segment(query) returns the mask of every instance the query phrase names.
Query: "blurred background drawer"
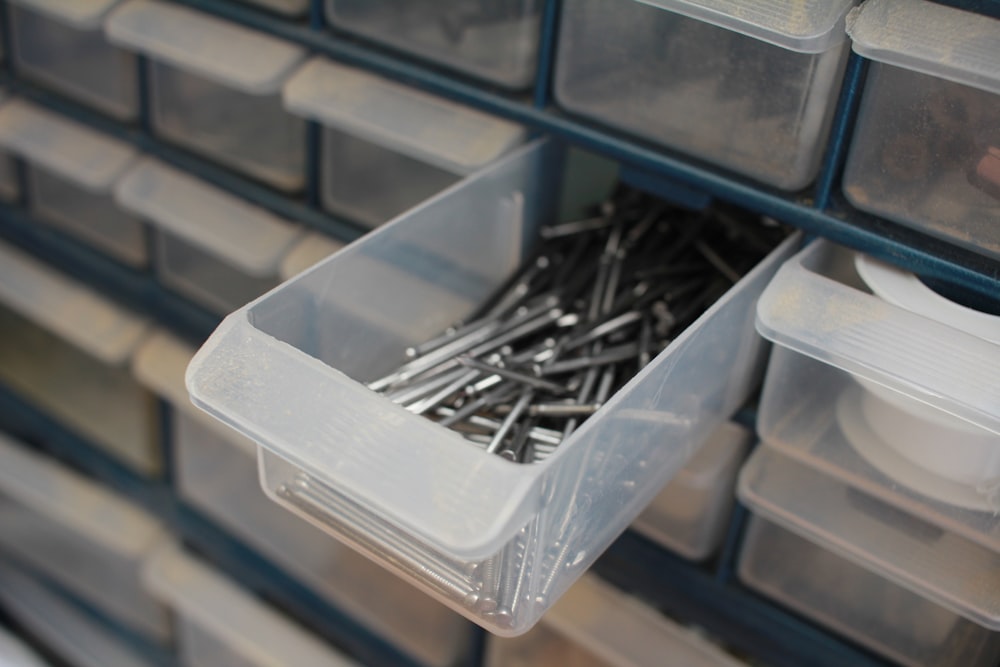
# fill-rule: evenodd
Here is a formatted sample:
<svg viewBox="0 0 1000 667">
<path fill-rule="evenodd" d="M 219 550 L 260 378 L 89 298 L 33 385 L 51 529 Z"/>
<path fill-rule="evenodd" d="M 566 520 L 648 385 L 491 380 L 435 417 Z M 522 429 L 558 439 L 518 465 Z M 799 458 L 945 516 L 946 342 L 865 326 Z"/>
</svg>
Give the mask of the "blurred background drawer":
<svg viewBox="0 0 1000 667">
<path fill-rule="evenodd" d="M 141 567 L 145 559 L 169 538 L 157 522 L 139 509 L 100 486 L 77 475 L 41 455 L 33 453 L 14 441 L 0 434 L 0 551 L 31 569 L 52 579 L 122 623 L 158 641 L 166 641 L 170 630 L 165 610 L 146 593 L 139 581 Z"/>
<path fill-rule="evenodd" d="M 152 0 L 129 0 L 110 15 L 105 27 L 109 39 L 116 44 L 147 56 L 152 129 L 156 134 L 280 190 L 294 192 L 305 187 L 305 123 L 287 114 L 281 106 L 280 89 L 284 80 L 306 53 L 302 48 L 253 30 L 183 7 Z"/>
<path fill-rule="evenodd" d="M 0 331 L 0 382 L 135 471 L 150 476 L 158 474 L 163 464 L 155 397 L 134 381 L 127 368 L 132 353 L 146 332 L 146 323 L 112 302 L 7 245 L 0 244 Z"/>
<path fill-rule="evenodd" d="M 118 4 L 119 0 L 12 0 L 7 6 L 11 40 L 11 58 L 17 73 L 74 100 L 93 107 L 122 121 L 134 121 L 138 115 L 138 62 L 136 56 L 110 44 L 103 34 L 102 23 L 108 13 Z"/>
<path fill-rule="evenodd" d="M 102 625 L 85 611 L 11 563 L 0 561 L 0 608 L 69 667 L 150 667 L 155 663 L 149 662 L 106 626 Z"/>
<path fill-rule="evenodd" d="M 148 262 L 145 231 L 142 222 L 121 209 L 112 198 L 112 187 L 136 160 L 137 152 L 130 146 L 28 102 L 13 98 L 0 107 L 0 148 L 25 160 L 29 210 L 36 220 L 54 227 L 131 266 L 142 267 Z"/>
</svg>

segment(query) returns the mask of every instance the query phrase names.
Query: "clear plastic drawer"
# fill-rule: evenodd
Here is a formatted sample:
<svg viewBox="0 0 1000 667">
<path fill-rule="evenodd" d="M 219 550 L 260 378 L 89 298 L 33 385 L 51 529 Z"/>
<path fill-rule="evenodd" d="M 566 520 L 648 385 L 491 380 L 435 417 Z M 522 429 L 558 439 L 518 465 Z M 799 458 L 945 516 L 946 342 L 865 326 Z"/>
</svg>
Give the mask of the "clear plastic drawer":
<svg viewBox="0 0 1000 667">
<path fill-rule="evenodd" d="M 793 251 L 798 238 L 789 239 L 712 306 L 540 464 L 515 464 L 471 446 L 457 433 L 409 412 L 367 388 L 366 384 L 397 367 L 408 346 L 417 345 L 474 311 L 521 263 L 536 241 L 542 220 L 551 221 L 551 198 L 558 193 L 560 173 L 553 145 L 538 141 L 522 148 L 228 317 L 196 356 L 187 372 L 193 402 L 259 443 L 262 484 L 273 498 L 498 634 L 511 635 L 526 631 L 642 510 L 704 440 L 741 405 L 756 384 L 765 348 L 751 330 L 755 300 L 780 262 Z M 486 579 L 489 589 L 480 592 L 473 583 Z"/>
</svg>

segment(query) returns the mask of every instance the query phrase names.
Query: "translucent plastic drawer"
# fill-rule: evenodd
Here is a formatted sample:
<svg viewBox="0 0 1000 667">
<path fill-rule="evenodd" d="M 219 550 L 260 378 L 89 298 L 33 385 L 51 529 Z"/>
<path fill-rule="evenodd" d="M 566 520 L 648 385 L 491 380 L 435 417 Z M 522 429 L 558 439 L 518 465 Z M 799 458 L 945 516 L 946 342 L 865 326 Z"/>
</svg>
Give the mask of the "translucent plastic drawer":
<svg viewBox="0 0 1000 667">
<path fill-rule="evenodd" d="M 104 26 L 110 42 L 147 56 L 152 129 L 156 134 L 276 188 L 290 192 L 302 189 L 305 181 L 305 123 L 289 115 L 281 106 L 280 89 L 286 77 L 305 56 L 303 48 L 188 8 L 154 0 L 129 0 L 112 13 Z"/>
<path fill-rule="evenodd" d="M 816 544 L 755 515 L 748 525 L 737 573 L 746 585 L 786 606 L 898 663 L 914 667 L 951 666 L 956 667 L 993 666 L 1000 657 L 1000 635 L 989 631 L 922 597 Z"/>
<path fill-rule="evenodd" d="M 283 15 L 290 17 L 302 17 L 308 9 L 309 5 L 309 0 L 232 0 L 235 2 L 255 6 Z"/>
<path fill-rule="evenodd" d="M 153 229 L 154 265 L 158 277 L 164 284 L 219 314 L 228 313 L 278 284 L 280 262 L 302 234 L 299 228 L 265 210 L 172 167 L 152 159 L 145 159 L 116 184 L 114 198 L 124 210 L 150 224 Z"/>
<path fill-rule="evenodd" d="M 734 423 L 726 423 L 718 428 L 635 521 L 632 528 L 662 546 L 690 559 L 702 560 L 714 553 L 723 539 L 733 504 L 735 480 L 752 438 L 752 433 Z"/>
<path fill-rule="evenodd" d="M 280 281 L 285 281 L 295 276 L 316 264 L 327 257 L 343 248 L 345 244 L 322 234 L 314 233 L 307 233 L 295 244 L 282 261 L 279 269 Z"/>
<path fill-rule="evenodd" d="M 112 198 L 112 187 L 137 158 L 136 151 L 122 142 L 94 131 L 30 103 L 14 99 L 0 106 L 0 148 L 25 160 L 29 210 L 39 222 L 50 225 L 129 265 L 142 267 L 147 261 L 145 232 L 141 221 L 119 208 Z"/>
<path fill-rule="evenodd" d="M 156 521 L 139 509 L 100 486 L 79 476 L 44 456 L 30 452 L 18 443 L 0 434 L 0 552 L 52 579 L 128 626 L 161 641 L 168 638 L 169 628 L 165 610 L 146 593 L 139 581 L 140 570 L 145 559 L 168 538 Z"/>
<path fill-rule="evenodd" d="M 75 100 L 93 107 L 120 120 L 134 120 L 138 114 L 138 69 L 136 56 L 107 42 L 101 27 L 106 16 L 120 0 L 12 0 L 7 6 L 11 41 L 11 60 L 17 74 L 50 88 Z"/>
<path fill-rule="evenodd" d="M 146 323 L 97 294 L 10 247 L 0 243 L 0 363 L 1 383 L 140 474 L 156 475 L 162 466 L 156 399 L 133 379 L 126 365 L 146 331 Z"/>
<path fill-rule="evenodd" d="M 747 2 L 704 0 L 567 0 L 562 8 L 555 82 L 556 99 L 564 108 L 785 190 L 799 190 L 815 178 L 828 134 L 847 56 L 842 20 L 853 0 L 828 1 L 762 0 Z"/>
<path fill-rule="evenodd" d="M 323 124 L 320 199 L 324 208 L 372 229 L 449 187 L 523 142 L 524 128 L 495 117 L 319 57 L 306 64 L 286 84 L 283 94 L 288 111 Z"/>
<path fill-rule="evenodd" d="M 996 68 L 1000 21 L 929 2 L 906 0 L 879 0 L 866 3 L 852 15 L 848 25 L 855 52 L 874 61 L 870 67 L 844 176 L 844 193 L 856 207 L 1000 259 L 1000 110 L 1000 74 Z"/>
<path fill-rule="evenodd" d="M 257 470 L 256 445 L 191 405 L 184 384 L 184 372 L 195 350 L 167 333 L 156 333 L 136 353 L 133 368 L 138 378 L 171 404 L 175 480 L 184 501 L 263 554 L 394 645 L 426 665 L 444 667 L 454 664 L 468 647 L 472 627 L 463 618 L 314 527 L 273 503 L 261 489 Z"/>
<path fill-rule="evenodd" d="M 510 88 L 528 88 L 534 80 L 537 68 L 543 0 L 525 0 L 521 2 L 496 2 L 492 0 L 325 0 L 326 17 L 332 27 L 348 31 L 435 62 L 449 68 Z"/>
<path fill-rule="evenodd" d="M 1000 347 L 974 333 L 975 326 L 1000 320 L 944 300 L 910 275 L 825 242 L 816 242 L 784 265 L 762 296 L 758 308 L 758 331 L 775 342 L 761 399 L 758 427 L 762 439 L 807 466 L 826 474 L 810 484 L 798 475 L 794 484 L 767 487 L 784 516 L 871 569 L 987 627 L 1000 630 L 1000 517 L 997 513 L 1000 472 L 1000 421 L 995 397 L 1000 396 Z M 817 500 L 823 489 L 830 498 L 825 504 Z"/>
<path fill-rule="evenodd" d="M 5 612 L 34 637 L 43 642 L 48 649 L 70 667 L 151 667 L 149 663 L 132 650 L 108 628 L 95 621 L 93 617 L 11 563 L 0 562 L 0 604 Z"/>
<path fill-rule="evenodd" d="M 148 563 L 142 575 L 146 584 L 173 612 L 177 620 L 180 660 L 184 667 L 270 667 L 280 665 L 299 665 L 313 667 L 350 667 L 354 663 L 243 589 L 239 585 L 178 549 L 160 550 Z"/>
<path fill-rule="evenodd" d="M 469 445 L 458 433 L 410 412 L 369 390 L 364 384 L 398 367 L 407 347 L 421 343 L 473 311 L 517 268 L 535 243 L 541 221 L 551 221 L 550 197 L 557 193 L 560 174 L 552 144 L 535 141 L 351 246 L 227 318 L 188 368 L 188 387 L 195 403 L 259 443 L 263 485 L 272 497 L 496 633 L 507 635 L 525 632 L 640 512 L 704 440 L 743 402 L 756 383 L 764 347 L 752 332 L 752 314 L 757 295 L 798 240 L 790 238 L 691 325 L 548 458 L 531 465 L 514 464 Z M 483 577 L 498 585 L 480 596 L 471 583 Z"/>
<path fill-rule="evenodd" d="M 542 622 L 527 634 L 514 639 L 489 638 L 486 667 L 547 667 L 559 665 L 577 667 L 656 667 L 667 664 L 688 667 L 738 667 L 743 664 L 692 631 L 682 627 L 641 602 L 617 590 L 593 575 L 584 575 L 545 616 Z"/>
</svg>

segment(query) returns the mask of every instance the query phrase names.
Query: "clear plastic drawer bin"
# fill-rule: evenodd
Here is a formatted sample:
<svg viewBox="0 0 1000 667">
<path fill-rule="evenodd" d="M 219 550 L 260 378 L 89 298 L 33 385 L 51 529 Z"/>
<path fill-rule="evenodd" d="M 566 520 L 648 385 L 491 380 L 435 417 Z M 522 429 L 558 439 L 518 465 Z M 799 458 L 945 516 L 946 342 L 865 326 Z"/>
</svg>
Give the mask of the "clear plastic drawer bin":
<svg viewBox="0 0 1000 667">
<path fill-rule="evenodd" d="M 333 253 L 343 248 L 345 244 L 327 236 L 316 233 L 307 233 L 295 244 L 282 261 L 279 270 L 280 280 L 283 282 L 310 268 Z"/>
<path fill-rule="evenodd" d="M 902 664 L 917 666 L 940 665 L 992 667 L 1000 657 L 1000 635 L 925 597 L 912 586 L 901 585 L 896 577 L 886 577 L 851 555 L 845 543 L 862 534 L 886 533 L 882 540 L 893 547 L 889 557 L 902 568 L 911 559 L 917 559 L 938 541 L 943 548 L 954 538 L 918 520 L 895 512 L 817 471 L 762 445 L 754 452 L 740 479 L 740 498 L 756 513 L 746 534 L 738 571 L 743 582 L 797 611 Z M 965 589 L 976 585 L 976 572 L 963 568 L 963 559 L 949 558 L 957 552 L 942 549 L 932 567 L 956 569 L 966 580 Z M 837 537 L 818 537 L 808 526 L 810 515 L 839 518 L 824 521 L 821 529 L 843 530 Z M 995 590 L 995 586 L 984 581 L 984 588 Z M 802 515 L 802 519 L 790 519 L 791 514 Z"/>
<path fill-rule="evenodd" d="M 162 465 L 156 399 L 133 379 L 126 365 L 146 332 L 147 323 L 95 293 L 9 246 L 0 243 L 0 363 L 0 383 L 137 472 L 146 475 L 158 474 Z"/>
<path fill-rule="evenodd" d="M 79 476 L 44 456 L 30 452 L 14 441 L 0 434 L 0 552 L 55 581 L 127 626 L 157 640 L 164 640 L 170 635 L 166 611 L 147 594 L 140 584 L 140 570 L 145 559 L 168 538 L 157 522 L 139 509 L 100 486 Z"/>
<path fill-rule="evenodd" d="M 354 551 L 272 502 L 260 488 L 255 444 L 191 405 L 184 383 L 184 372 L 195 350 L 167 333 L 156 333 L 135 354 L 133 368 L 138 378 L 172 405 L 174 476 L 180 496 L 184 501 L 257 550 L 388 641 L 427 666 L 446 667 L 454 664 L 468 647 L 472 628 L 463 618 Z"/>
<path fill-rule="evenodd" d="M 736 476 L 750 444 L 752 433 L 734 423 L 726 423 L 718 428 L 635 521 L 632 525 L 633 529 L 664 547 L 692 560 L 700 560 L 709 557 L 721 544 L 733 504 L 733 494 Z"/>
<path fill-rule="evenodd" d="M 801 519 L 867 567 L 987 627 L 1000 630 L 1000 520 L 997 515 L 1000 468 L 1000 415 L 995 397 L 1000 396 L 1000 346 L 978 335 L 992 333 L 1000 319 L 946 301 L 911 275 L 821 240 L 812 244 L 783 266 L 759 301 L 757 329 L 775 342 L 761 399 L 758 426 L 762 440 L 830 475 L 868 499 L 869 509 L 837 513 L 831 504 L 806 505 L 792 498 L 785 512 L 811 513 Z M 820 488 L 818 481 L 794 492 L 816 497 Z"/>
<path fill-rule="evenodd" d="M 853 0 L 793 0 L 567 0 L 562 8 L 555 85 L 556 100 L 567 109 L 785 190 L 804 188 L 816 175 L 830 127 L 847 54 L 842 21 Z"/>
<path fill-rule="evenodd" d="M 123 121 L 135 120 L 138 115 L 138 62 L 136 56 L 109 43 L 102 32 L 102 24 L 107 14 L 118 4 L 119 0 L 13 0 L 7 5 L 11 43 L 11 61 L 18 74 Z"/>
<path fill-rule="evenodd" d="M 282 94 L 288 111 L 323 124 L 320 201 L 325 209 L 371 228 L 377 227 L 487 165 L 524 140 L 524 128 L 478 111 L 331 61 L 316 57 L 299 70 L 287 83 Z"/>
<path fill-rule="evenodd" d="M 38 221 L 52 226 L 131 266 L 142 267 L 148 262 L 145 231 L 141 221 L 120 209 L 112 198 L 112 187 L 138 157 L 136 151 L 122 142 L 99 133 L 30 103 L 15 99 L 0 106 L 0 148 L 25 160 L 29 210 Z"/>
<path fill-rule="evenodd" d="M 281 106 L 280 89 L 286 77 L 306 55 L 301 47 L 188 8 L 154 0 L 130 0 L 111 13 L 104 27 L 110 42 L 147 56 L 152 129 L 156 134 L 280 190 L 291 192 L 303 189 L 305 181 L 305 123 L 289 115 Z"/>
<path fill-rule="evenodd" d="M 0 562 L 0 602 L 5 612 L 34 637 L 42 641 L 48 649 L 70 667 L 153 667 L 149 663 L 126 645 L 123 640 L 107 627 L 98 622 L 84 610 L 64 598 L 11 563 Z"/>
<path fill-rule="evenodd" d="M 225 314 L 241 306 L 279 283 L 279 269 L 282 260 L 302 234 L 298 227 L 225 191 L 156 160 L 146 158 L 117 183 L 114 198 L 123 209 L 149 223 L 153 231 L 154 267 L 160 282 L 215 312 Z"/>
<path fill-rule="evenodd" d="M 325 0 L 326 16 L 330 25 L 430 60 L 452 69 L 510 88 L 520 89 L 529 87 L 534 80 L 537 68 L 543 0 L 526 0 L 514 3 L 494 0 Z"/>
<path fill-rule="evenodd" d="M 157 552 L 144 567 L 143 578 L 150 590 L 172 610 L 177 620 L 180 661 L 186 667 L 263 667 L 299 665 L 313 667 L 351 667 L 356 664 L 244 590 L 235 583 L 177 548 L 166 548 Z"/>
<path fill-rule="evenodd" d="M 687 630 L 648 606 L 605 583 L 595 576 L 588 574 L 581 578 L 545 616 L 542 622 L 527 634 L 513 639 L 489 638 L 485 667 L 550 667 L 554 666 L 591 667 L 658 667 L 666 664 L 687 667 L 739 667 L 743 664 L 691 630 Z"/>
<path fill-rule="evenodd" d="M 855 52 L 872 60 L 844 174 L 844 191 L 852 205 L 959 245 L 1000 259 L 1000 73 L 996 67 L 1000 54 L 1000 21 L 934 3 L 915 0 L 874 0 L 865 3 L 853 13 L 848 25 Z"/>
<path fill-rule="evenodd" d="M 536 242 L 541 220 L 551 221 L 560 175 L 553 144 L 535 141 L 351 246 L 227 318 L 191 363 L 187 384 L 195 403 L 259 443 L 263 485 L 272 497 L 494 632 L 508 636 L 526 631 L 640 512 L 701 443 L 743 402 L 757 381 L 763 347 L 752 331 L 752 312 L 757 297 L 779 262 L 793 250 L 797 238 L 790 238 L 687 329 L 540 464 L 514 464 L 469 445 L 458 433 L 410 412 L 368 389 L 366 383 L 398 367 L 407 347 L 417 345 L 473 311 L 508 278 Z M 472 582 L 486 579 L 490 588 L 481 596 Z"/>
</svg>

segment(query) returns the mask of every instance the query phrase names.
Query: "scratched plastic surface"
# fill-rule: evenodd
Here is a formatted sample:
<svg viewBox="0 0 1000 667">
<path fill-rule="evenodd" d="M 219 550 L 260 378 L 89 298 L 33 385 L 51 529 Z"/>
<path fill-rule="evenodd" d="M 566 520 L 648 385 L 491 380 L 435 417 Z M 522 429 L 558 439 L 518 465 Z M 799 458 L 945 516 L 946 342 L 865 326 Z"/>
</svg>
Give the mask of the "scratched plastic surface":
<svg viewBox="0 0 1000 667">
<path fill-rule="evenodd" d="M 476 622 L 503 636 L 525 632 L 642 510 L 704 440 L 743 403 L 759 377 L 764 347 L 751 328 L 755 300 L 780 262 L 791 252 L 798 239 L 791 237 L 706 312 L 547 459 L 532 465 L 513 464 L 468 445 L 457 433 L 408 412 L 364 386 L 398 366 L 407 347 L 426 340 L 475 310 L 520 264 L 534 244 L 541 223 L 552 220 L 560 173 L 553 145 L 541 140 L 519 149 L 485 170 L 351 245 L 309 271 L 228 317 L 194 358 L 186 379 L 194 403 L 258 442 L 264 487 L 277 501 L 391 569 Z M 473 590 L 472 579 L 491 582 L 483 593 Z"/>
<path fill-rule="evenodd" d="M 138 64 L 135 55 L 109 44 L 101 29 L 101 22 L 119 0 L 12 0 L 8 7 L 11 40 L 10 53 L 18 74 L 123 121 L 134 120 L 138 114 Z"/>
<path fill-rule="evenodd" d="M 566 109 L 784 190 L 802 189 L 815 177 L 831 122 L 847 53 L 842 18 L 853 1 L 756 0 L 750 3 L 721 0 L 569 0 L 563 5 L 554 86 L 557 101 Z"/>
<path fill-rule="evenodd" d="M 524 0 L 512 3 L 487 0 L 325 0 L 327 20 L 332 27 L 354 33 L 451 68 L 511 88 L 525 88 L 531 85 L 536 73 L 543 1 L 539 0 Z"/>
</svg>

